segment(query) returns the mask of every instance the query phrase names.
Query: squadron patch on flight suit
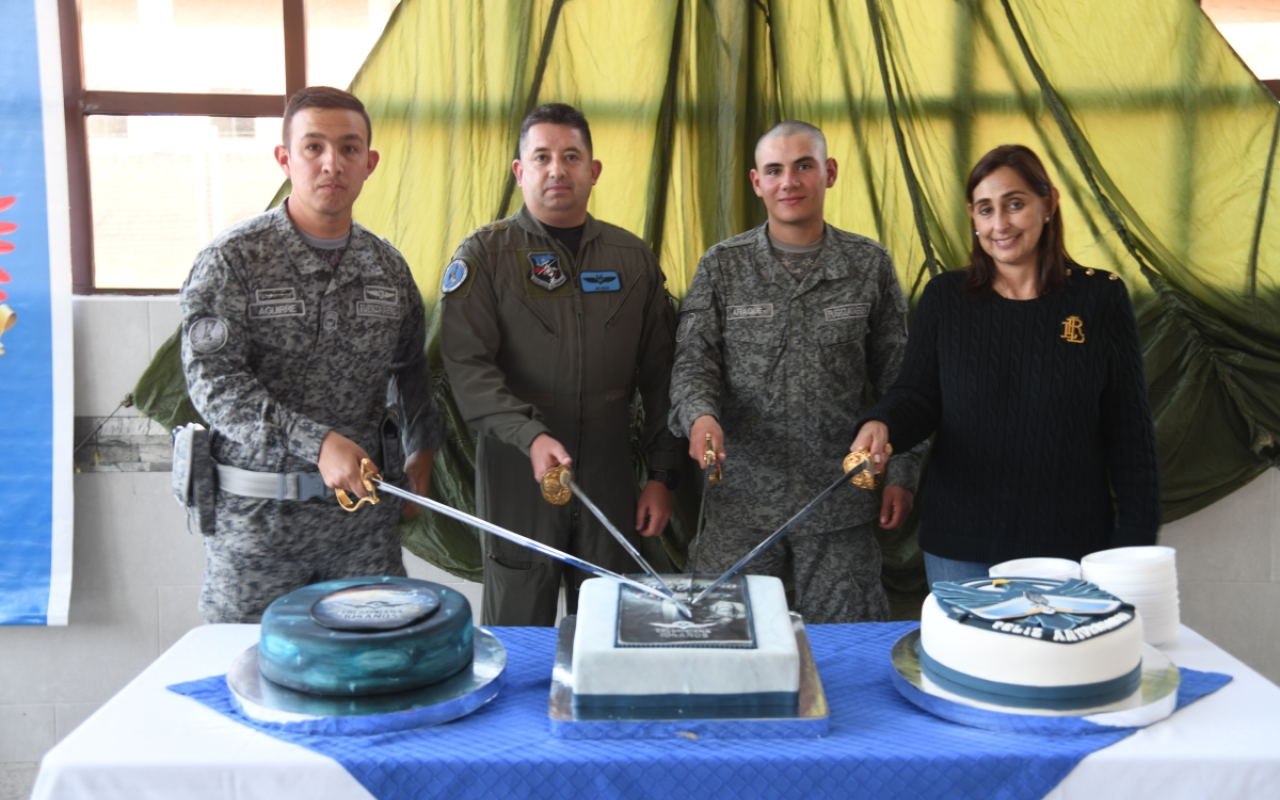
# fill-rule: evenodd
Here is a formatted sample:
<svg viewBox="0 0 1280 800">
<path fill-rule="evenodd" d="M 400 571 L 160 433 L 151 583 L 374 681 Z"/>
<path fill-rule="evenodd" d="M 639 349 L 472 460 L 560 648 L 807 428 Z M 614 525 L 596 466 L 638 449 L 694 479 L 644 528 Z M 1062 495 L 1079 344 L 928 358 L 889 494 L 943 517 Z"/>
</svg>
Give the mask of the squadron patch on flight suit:
<svg viewBox="0 0 1280 800">
<path fill-rule="evenodd" d="M 621 278 L 616 271 L 600 271 L 598 272 L 583 272 L 580 277 L 582 289 L 584 293 L 605 292 L 618 292 L 622 286 Z"/>
<path fill-rule="evenodd" d="M 676 333 L 676 342 L 683 342 L 695 328 L 697 324 L 697 318 L 695 312 L 687 312 L 681 320 Z"/>
<path fill-rule="evenodd" d="M 458 289 L 465 282 L 469 271 L 466 263 L 460 259 L 456 259 L 449 263 L 444 272 L 441 288 L 442 293 L 448 294 Z"/>
<path fill-rule="evenodd" d="M 529 276 L 529 281 L 548 291 L 553 291 L 561 286 L 568 280 L 560 265 L 558 257 L 555 253 L 547 252 L 538 253 L 531 253 L 527 256 L 532 266 Z"/>
<path fill-rule="evenodd" d="M 193 350 L 199 353 L 208 354 L 216 352 L 224 347 L 228 339 L 228 328 L 222 319 L 214 317 L 205 317 L 194 321 L 188 331 L 188 339 Z"/>
</svg>

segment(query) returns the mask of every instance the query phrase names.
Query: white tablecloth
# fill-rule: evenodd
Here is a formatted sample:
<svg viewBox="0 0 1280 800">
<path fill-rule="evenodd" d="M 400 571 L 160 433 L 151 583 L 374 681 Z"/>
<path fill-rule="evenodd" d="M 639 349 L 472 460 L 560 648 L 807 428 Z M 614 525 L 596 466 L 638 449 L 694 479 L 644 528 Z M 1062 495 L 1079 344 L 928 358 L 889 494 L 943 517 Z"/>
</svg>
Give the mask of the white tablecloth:
<svg viewBox="0 0 1280 800">
<path fill-rule="evenodd" d="M 257 625 L 215 625 L 195 628 L 45 756 L 35 786 L 32 800 L 369 800 L 372 796 L 334 760 L 262 734 L 165 689 L 169 685 L 225 672 L 237 655 L 258 641 Z M 1177 643 L 1161 648 L 1180 666 L 1231 674 L 1235 679 L 1219 691 L 1112 746 L 1091 754 L 1048 796 L 1053 800 L 1159 797 L 1163 800 L 1191 799 L 1280 798 L 1280 688 L 1186 627 Z"/>
</svg>

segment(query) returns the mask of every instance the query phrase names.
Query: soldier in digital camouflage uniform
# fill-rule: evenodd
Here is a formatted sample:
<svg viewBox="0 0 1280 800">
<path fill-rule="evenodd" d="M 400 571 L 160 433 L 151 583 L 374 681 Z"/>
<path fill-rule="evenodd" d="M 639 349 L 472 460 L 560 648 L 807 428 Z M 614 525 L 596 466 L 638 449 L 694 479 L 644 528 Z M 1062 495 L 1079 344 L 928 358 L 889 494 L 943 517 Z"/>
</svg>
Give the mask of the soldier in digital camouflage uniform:
<svg viewBox="0 0 1280 800">
<path fill-rule="evenodd" d="M 244 496 L 220 489 L 216 497 L 216 533 L 206 540 L 207 560 L 199 606 L 206 622 L 254 622 L 275 597 L 317 581 L 364 575 L 405 575 L 396 521 L 401 504 L 392 497 L 349 514 L 335 501 L 334 487 L 363 497 L 359 461 L 368 455 L 391 478 L 426 493 L 434 450 L 442 440 L 443 426 L 430 392 L 430 378 L 424 355 L 425 321 L 421 298 L 405 261 L 396 249 L 351 220 L 351 208 L 378 156 L 368 148 L 371 129 L 359 100 L 337 89 L 312 88 L 295 95 L 285 113 L 285 142 L 275 154 L 294 188 L 283 205 L 222 232 L 198 257 L 181 294 L 183 363 L 192 402 L 209 424 L 212 456 L 219 465 L 260 475 L 291 473 L 322 477 L 312 482 L 319 496 L 303 500 Z M 388 421 L 388 401 L 399 407 L 399 420 Z"/>
<path fill-rule="evenodd" d="M 535 109 L 522 124 L 519 159 L 513 164 L 526 204 L 517 214 L 478 229 L 461 243 L 443 278 L 441 354 L 459 410 L 477 433 L 476 512 L 485 519 L 619 573 L 639 572 L 639 568 L 576 497 L 562 507 L 546 503 L 536 482 L 550 466 L 571 463 L 577 484 L 628 537 L 661 534 L 671 511 L 670 490 L 682 447 L 666 427 L 675 317 L 656 258 L 640 238 L 585 213 L 590 190 L 600 172 L 600 161 L 593 161 L 587 120 L 570 106 L 551 104 Z M 501 538 L 485 535 L 483 622 L 498 625 L 554 625 L 562 580 L 570 614 L 576 610 L 578 587 L 590 575 Z M 641 438 L 651 478 L 637 496 L 630 447 L 630 400 L 639 389 L 647 422 Z"/>
<path fill-rule="evenodd" d="M 837 164 L 827 157 L 825 139 L 815 127 L 794 121 L 777 125 L 759 141 L 751 182 L 768 209 L 768 223 L 711 247 L 702 259 L 680 313 L 672 387 L 671 429 L 690 436 L 690 457 L 701 461 L 708 432 L 725 470 L 722 483 L 709 486 L 705 502 L 705 527 L 691 551 L 699 573 L 719 573 L 731 567 L 839 475 L 858 419 L 869 399 L 885 391 L 895 379 L 905 347 L 905 304 L 889 254 L 873 240 L 831 227 L 823 219 L 824 192 L 835 182 Z M 899 527 L 909 514 L 923 448 L 889 459 L 883 499 L 853 486 L 838 491 L 791 533 L 750 565 L 746 571 L 793 580 L 796 609 L 811 623 L 887 620 L 889 604 L 880 581 L 881 557 L 872 526 L 877 516 L 883 527 Z"/>
</svg>

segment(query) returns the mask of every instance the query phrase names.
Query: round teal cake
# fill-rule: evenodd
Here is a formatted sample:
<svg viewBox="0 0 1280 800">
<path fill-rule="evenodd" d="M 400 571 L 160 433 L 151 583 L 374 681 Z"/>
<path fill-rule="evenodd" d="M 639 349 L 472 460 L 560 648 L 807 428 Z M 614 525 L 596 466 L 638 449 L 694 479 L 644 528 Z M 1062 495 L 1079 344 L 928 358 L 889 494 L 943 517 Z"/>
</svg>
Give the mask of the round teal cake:
<svg viewBox="0 0 1280 800">
<path fill-rule="evenodd" d="M 472 614 L 467 597 L 446 586 L 405 577 L 365 577 L 336 580 L 307 586 L 276 599 L 264 612 L 258 654 L 259 671 L 270 681 L 295 690 L 321 695 L 358 696 L 400 692 L 442 681 L 467 667 L 473 659 Z"/>
</svg>

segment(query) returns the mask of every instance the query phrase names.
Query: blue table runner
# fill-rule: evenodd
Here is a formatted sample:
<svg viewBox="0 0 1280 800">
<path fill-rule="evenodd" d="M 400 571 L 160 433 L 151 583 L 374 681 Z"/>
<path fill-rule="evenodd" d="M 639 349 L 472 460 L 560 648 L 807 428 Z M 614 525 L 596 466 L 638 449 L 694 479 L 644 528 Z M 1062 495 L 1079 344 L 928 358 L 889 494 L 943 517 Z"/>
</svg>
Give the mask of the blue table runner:
<svg viewBox="0 0 1280 800">
<path fill-rule="evenodd" d="M 686 798 L 690 797 L 851 798 L 972 798 L 984 800 L 1043 798 L 1089 753 L 1127 737 L 1134 729 L 1107 729 L 1088 735 L 1013 734 L 976 729 L 942 720 L 907 702 L 893 686 L 890 653 L 893 643 L 918 622 L 810 626 L 807 630 L 831 711 L 829 736 L 811 740 L 569 740 L 550 737 L 547 708 L 557 631 L 547 628 L 494 628 L 509 653 L 504 686 L 495 699 L 468 717 L 431 728 L 372 735 L 300 735 L 285 724 L 259 723 L 241 714 L 221 675 L 169 687 L 239 722 L 337 760 L 373 795 L 381 800 L 432 798 Z M 1178 708 L 1222 687 L 1231 676 L 1183 669 Z"/>
</svg>

